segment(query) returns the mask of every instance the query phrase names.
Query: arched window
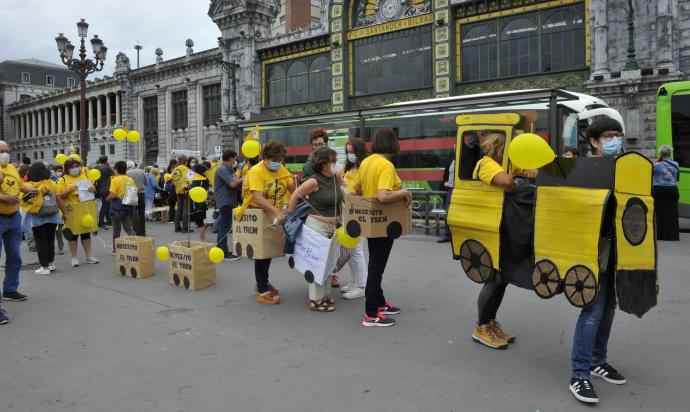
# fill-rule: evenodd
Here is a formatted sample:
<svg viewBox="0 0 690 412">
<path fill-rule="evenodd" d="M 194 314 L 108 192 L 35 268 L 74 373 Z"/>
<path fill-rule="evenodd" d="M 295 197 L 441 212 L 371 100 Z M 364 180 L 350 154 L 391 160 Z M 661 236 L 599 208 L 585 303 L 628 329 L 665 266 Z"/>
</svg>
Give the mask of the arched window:
<svg viewBox="0 0 690 412">
<path fill-rule="evenodd" d="M 304 61 L 299 60 L 290 64 L 287 71 L 287 105 L 305 103 L 308 99 L 308 80 L 307 67 Z"/>
<path fill-rule="evenodd" d="M 497 77 L 497 53 L 496 28 L 489 25 L 483 24 L 478 26 L 470 27 L 462 38 L 462 77 L 463 81 L 472 81 L 490 79 Z"/>
<path fill-rule="evenodd" d="M 319 56 L 312 61 L 309 68 L 309 101 L 311 102 L 330 99 L 331 92 L 330 77 L 330 66 L 328 60 L 325 56 Z"/>
<path fill-rule="evenodd" d="M 539 59 L 538 46 L 539 48 L 538 26 L 536 22 L 531 19 L 523 17 L 511 20 L 505 25 L 501 31 L 500 40 L 500 76 L 507 76 L 524 75 L 539 72 Z"/>
<path fill-rule="evenodd" d="M 284 68 L 279 64 L 270 65 L 267 71 L 267 84 L 268 106 L 280 106 L 286 104 L 286 77 Z"/>
<path fill-rule="evenodd" d="M 585 34 L 584 19 L 572 10 L 561 10 L 552 14 L 546 19 L 542 25 L 541 46 L 542 68 L 542 72 L 551 72 L 583 67 L 585 62 Z"/>
</svg>

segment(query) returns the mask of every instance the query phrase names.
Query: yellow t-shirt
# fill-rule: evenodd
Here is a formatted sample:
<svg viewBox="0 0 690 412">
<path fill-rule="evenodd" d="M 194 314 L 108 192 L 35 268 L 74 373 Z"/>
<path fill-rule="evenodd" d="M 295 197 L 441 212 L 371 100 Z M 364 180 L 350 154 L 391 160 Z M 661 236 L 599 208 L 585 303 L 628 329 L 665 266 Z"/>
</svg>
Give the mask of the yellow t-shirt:
<svg viewBox="0 0 690 412">
<path fill-rule="evenodd" d="M 251 168 L 250 164 L 246 161 L 245 161 L 242 168 L 238 168 L 235 173 L 235 175 L 237 178 L 241 178 L 247 174 L 247 173 Z"/>
<path fill-rule="evenodd" d="M 72 186 L 77 186 L 77 182 L 84 180 L 89 181 L 88 177 L 83 173 L 78 176 L 74 177 L 70 175 L 65 175 L 61 178 L 59 180 L 57 184 L 57 194 L 60 194 L 66 191 Z M 74 204 L 80 203 L 79 195 L 78 190 L 74 190 L 76 191 L 71 192 L 67 198 L 68 199 L 64 199 L 65 203 Z"/>
<path fill-rule="evenodd" d="M 27 186 L 37 189 L 39 191 L 38 195 L 34 196 L 26 202 L 22 201 L 21 207 L 29 213 L 39 213 L 40 210 L 43 203 L 43 196 L 48 192 L 52 192 L 54 197 L 57 192 L 57 184 L 50 179 L 48 179 L 38 182 L 31 182 L 27 183 Z"/>
<path fill-rule="evenodd" d="M 112 177 L 110 186 L 109 191 L 115 194 L 119 199 L 124 199 L 126 192 L 126 187 L 128 183 L 136 187 L 136 184 L 132 178 L 126 175 L 118 175 Z"/>
<path fill-rule="evenodd" d="M 488 156 L 484 156 L 477 164 L 473 172 L 473 179 L 478 179 L 486 184 L 490 185 L 493 180 L 500 172 L 505 172 L 501 165 L 492 158 Z M 516 175 L 522 172 L 522 169 L 515 167 L 510 166 L 511 174 Z"/>
<path fill-rule="evenodd" d="M 0 170 L 4 175 L 4 180 L 0 186 L 0 194 L 17 196 L 21 198 L 21 187 L 23 186 L 23 182 L 16 168 L 13 164 L 9 164 L 6 166 L 0 166 Z M 19 204 L 11 204 L 3 202 L 0 202 L 0 214 L 6 215 L 14 213 L 19 210 Z"/>
<path fill-rule="evenodd" d="M 242 191 L 244 196 L 252 196 L 251 192 L 258 191 L 262 192 L 265 198 L 275 207 L 281 208 L 289 202 L 289 192 L 288 188 L 293 182 L 292 176 L 288 169 L 283 165 L 275 172 L 270 171 L 265 165 L 263 160 L 250 169 L 247 176 L 247 180 L 244 185 L 247 189 Z M 257 207 L 259 206 L 251 199 L 250 206 Z"/>
<path fill-rule="evenodd" d="M 189 184 L 189 180 L 188 180 L 187 176 L 190 171 L 190 169 L 184 165 L 178 165 L 172 172 L 172 177 L 171 177 L 173 184 L 175 187 L 176 194 L 180 194 L 186 189 Z"/>
<path fill-rule="evenodd" d="M 366 197 L 378 197 L 378 191 L 382 189 L 387 190 L 399 190 L 402 184 L 401 180 L 397 174 L 393 164 L 381 154 L 372 154 L 362 161 L 357 178 L 357 182 L 361 187 L 362 195 Z"/>
<path fill-rule="evenodd" d="M 348 194 L 356 194 L 356 188 L 359 171 L 358 169 L 351 169 L 345 173 L 344 178 L 346 189 Z"/>
</svg>

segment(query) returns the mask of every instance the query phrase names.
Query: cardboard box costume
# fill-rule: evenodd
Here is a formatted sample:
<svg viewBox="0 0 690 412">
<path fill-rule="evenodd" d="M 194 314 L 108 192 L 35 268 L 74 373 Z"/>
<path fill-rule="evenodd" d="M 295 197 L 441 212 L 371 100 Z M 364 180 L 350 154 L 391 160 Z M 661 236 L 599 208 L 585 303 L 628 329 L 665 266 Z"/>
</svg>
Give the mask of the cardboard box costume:
<svg viewBox="0 0 690 412">
<path fill-rule="evenodd" d="M 237 256 L 245 256 L 251 259 L 266 259 L 284 256 L 285 236 L 282 224 L 273 224 L 273 217 L 261 209 L 255 208 L 249 208 L 245 210 L 240 219 L 234 221 L 233 234 L 233 247 Z M 237 212 L 236 208 L 233 213 Z"/>
<path fill-rule="evenodd" d="M 348 196 L 345 198 L 344 213 L 344 224 L 348 235 L 355 238 L 360 237 L 370 238 L 387 237 L 393 239 L 409 234 L 411 223 L 411 215 L 410 208 L 405 205 L 403 200 L 391 203 L 381 203 L 376 198 L 372 198 L 360 196 Z"/>
<path fill-rule="evenodd" d="M 198 290 L 215 284 L 216 265 L 211 262 L 208 255 L 210 250 L 214 244 L 197 241 L 176 241 L 169 245 L 169 252 L 168 271 L 170 283 L 188 290 Z"/>
<path fill-rule="evenodd" d="M 144 278 L 152 276 L 155 272 L 154 253 L 154 238 L 150 237 L 130 236 L 123 236 L 116 239 L 114 247 L 115 251 L 115 271 L 122 276 L 126 276 L 134 278 Z"/>
</svg>

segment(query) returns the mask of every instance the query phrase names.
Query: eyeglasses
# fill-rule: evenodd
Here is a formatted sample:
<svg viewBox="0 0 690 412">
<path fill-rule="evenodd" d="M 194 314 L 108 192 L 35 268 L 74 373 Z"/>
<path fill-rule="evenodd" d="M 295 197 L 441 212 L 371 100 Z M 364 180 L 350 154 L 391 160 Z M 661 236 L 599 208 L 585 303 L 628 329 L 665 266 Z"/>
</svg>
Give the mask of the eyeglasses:
<svg viewBox="0 0 690 412">
<path fill-rule="evenodd" d="M 312 143 L 312 148 L 317 149 L 326 147 L 326 144 L 324 143 Z"/>
</svg>

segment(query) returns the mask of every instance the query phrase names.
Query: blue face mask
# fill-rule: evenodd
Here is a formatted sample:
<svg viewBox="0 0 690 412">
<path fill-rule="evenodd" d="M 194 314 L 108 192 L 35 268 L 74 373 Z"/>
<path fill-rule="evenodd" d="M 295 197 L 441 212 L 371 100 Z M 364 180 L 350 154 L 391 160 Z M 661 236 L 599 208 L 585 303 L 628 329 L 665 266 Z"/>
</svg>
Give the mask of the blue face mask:
<svg viewBox="0 0 690 412">
<path fill-rule="evenodd" d="M 78 167 L 73 167 L 75 168 L 70 169 L 70 175 L 74 177 L 76 177 L 80 175 L 81 171 Z"/>
<path fill-rule="evenodd" d="M 347 156 L 347 160 L 351 163 L 356 163 L 357 159 L 357 158 L 356 154 L 352 153 L 348 153 Z"/>
<path fill-rule="evenodd" d="M 268 169 L 275 172 L 276 171 L 280 168 L 281 162 L 269 161 L 265 163 Z"/>
<path fill-rule="evenodd" d="M 602 152 L 607 156 L 616 156 L 621 153 L 622 149 L 622 140 L 619 138 L 613 138 L 611 139 L 602 139 Z"/>
</svg>

